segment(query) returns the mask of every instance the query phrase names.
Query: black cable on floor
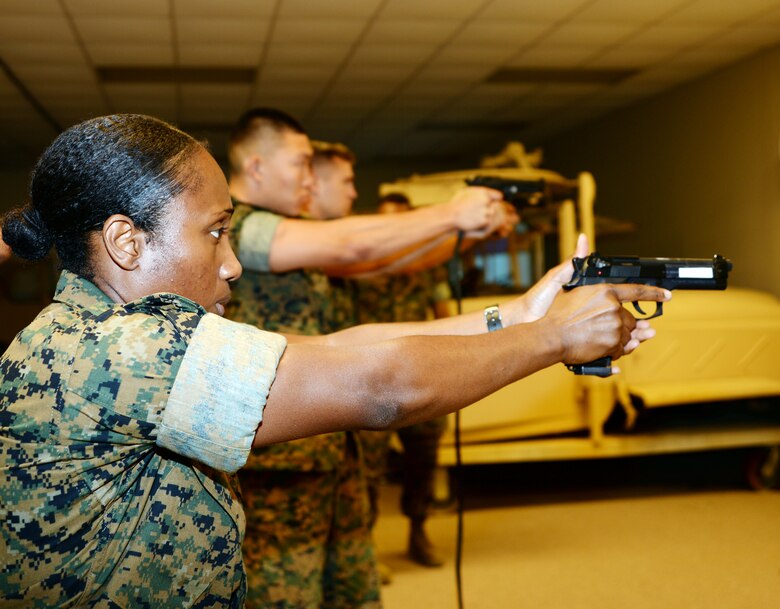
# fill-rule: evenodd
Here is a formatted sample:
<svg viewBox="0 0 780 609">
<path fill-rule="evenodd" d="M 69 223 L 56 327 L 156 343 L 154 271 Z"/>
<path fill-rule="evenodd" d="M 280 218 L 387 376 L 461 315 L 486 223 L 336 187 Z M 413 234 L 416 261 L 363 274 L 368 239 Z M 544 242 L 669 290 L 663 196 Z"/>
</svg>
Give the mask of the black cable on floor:
<svg viewBox="0 0 780 609">
<path fill-rule="evenodd" d="M 455 495 L 456 507 L 456 550 L 455 565 L 456 593 L 458 609 L 463 609 L 462 570 L 463 542 L 463 495 L 461 486 L 462 468 L 460 432 L 460 410 L 455 412 L 454 442 L 455 446 L 455 470 L 454 475 L 450 482 Z M 461 288 L 462 272 L 462 263 L 460 252 L 463 236 L 463 232 L 459 230 L 454 255 L 450 269 L 450 282 L 454 291 L 458 315 L 462 315 L 462 292 Z"/>
</svg>

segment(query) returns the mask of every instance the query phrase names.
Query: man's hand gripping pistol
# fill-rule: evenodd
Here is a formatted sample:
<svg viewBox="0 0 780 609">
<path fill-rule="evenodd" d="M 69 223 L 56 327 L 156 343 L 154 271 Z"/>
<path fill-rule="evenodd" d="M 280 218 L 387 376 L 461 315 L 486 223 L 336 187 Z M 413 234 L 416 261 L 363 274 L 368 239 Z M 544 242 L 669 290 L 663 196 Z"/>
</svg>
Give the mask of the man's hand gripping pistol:
<svg viewBox="0 0 780 609">
<path fill-rule="evenodd" d="M 621 283 L 642 284 L 656 286 L 671 290 L 676 289 L 699 290 L 724 290 L 727 286 L 728 275 L 732 267 L 731 261 L 719 255 L 715 255 L 712 259 L 686 259 L 623 257 L 606 257 L 593 252 L 586 258 L 573 258 L 574 273 L 570 282 L 562 287 L 565 291 L 581 286 L 602 283 L 616 284 Z M 612 375 L 611 358 L 609 356 L 584 364 L 566 365 L 573 373 L 580 375 L 591 375 L 606 377 Z M 654 314 L 647 316 L 638 303 L 634 301 L 633 306 L 639 314 L 644 315 L 643 319 L 651 319 L 663 315 L 662 303 L 658 302 Z"/>
</svg>

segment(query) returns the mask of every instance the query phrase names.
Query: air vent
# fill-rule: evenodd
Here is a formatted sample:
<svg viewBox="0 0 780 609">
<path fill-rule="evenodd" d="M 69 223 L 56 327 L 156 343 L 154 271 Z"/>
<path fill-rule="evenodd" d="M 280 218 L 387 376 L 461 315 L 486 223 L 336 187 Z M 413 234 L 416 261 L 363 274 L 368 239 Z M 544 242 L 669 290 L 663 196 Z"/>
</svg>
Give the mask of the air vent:
<svg viewBox="0 0 780 609">
<path fill-rule="evenodd" d="M 240 67 L 221 67 L 217 68 L 203 67 L 147 67 L 125 66 L 105 66 L 96 68 L 98 77 L 103 83 L 153 83 L 224 84 L 231 83 L 236 84 L 253 83 L 256 77 L 256 69 Z"/>
<path fill-rule="evenodd" d="M 636 74 L 639 70 L 631 69 L 561 69 L 539 68 L 500 68 L 487 77 L 485 82 L 490 83 L 515 84 L 601 84 L 605 85 L 616 84 Z"/>
</svg>

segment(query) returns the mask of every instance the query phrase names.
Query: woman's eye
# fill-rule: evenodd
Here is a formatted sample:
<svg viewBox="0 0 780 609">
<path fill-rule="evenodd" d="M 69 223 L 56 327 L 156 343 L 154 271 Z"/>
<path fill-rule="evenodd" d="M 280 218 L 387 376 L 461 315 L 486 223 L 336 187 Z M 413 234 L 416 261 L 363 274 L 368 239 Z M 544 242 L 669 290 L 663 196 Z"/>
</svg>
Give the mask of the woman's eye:
<svg viewBox="0 0 780 609">
<path fill-rule="evenodd" d="M 219 228 L 221 229 L 217 229 L 210 231 L 210 233 L 215 239 L 219 239 L 223 232 L 223 229 Z"/>
</svg>

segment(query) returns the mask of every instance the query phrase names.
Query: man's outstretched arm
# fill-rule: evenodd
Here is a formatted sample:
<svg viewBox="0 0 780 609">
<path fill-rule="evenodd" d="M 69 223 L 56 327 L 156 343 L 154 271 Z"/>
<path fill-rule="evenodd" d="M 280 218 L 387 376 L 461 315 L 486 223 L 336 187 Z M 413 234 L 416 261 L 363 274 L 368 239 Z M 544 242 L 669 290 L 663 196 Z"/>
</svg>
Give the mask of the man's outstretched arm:
<svg viewBox="0 0 780 609">
<path fill-rule="evenodd" d="M 495 216 L 504 213 L 499 191 L 483 188 L 468 188 L 461 191 L 448 203 L 397 214 L 380 214 L 350 217 L 328 221 L 285 219 L 280 222 L 273 236 L 268 261 L 271 272 L 283 272 L 300 268 L 323 267 L 336 267 L 385 258 L 416 244 L 424 243 L 431 239 L 461 230 L 467 233 L 484 231 L 492 228 Z"/>
</svg>

